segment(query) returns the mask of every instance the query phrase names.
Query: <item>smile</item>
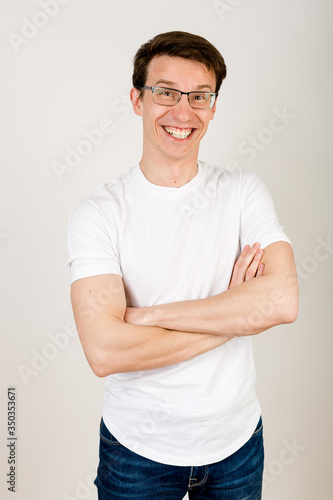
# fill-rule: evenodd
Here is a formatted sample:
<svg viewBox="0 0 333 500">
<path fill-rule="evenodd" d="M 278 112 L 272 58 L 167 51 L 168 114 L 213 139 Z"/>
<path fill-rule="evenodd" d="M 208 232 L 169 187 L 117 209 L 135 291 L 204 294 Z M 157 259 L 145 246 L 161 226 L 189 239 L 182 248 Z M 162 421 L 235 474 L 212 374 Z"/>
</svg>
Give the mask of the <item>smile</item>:
<svg viewBox="0 0 333 500">
<path fill-rule="evenodd" d="M 185 139 L 189 137 L 192 133 L 194 129 L 193 128 L 189 129 L 183 129 L 172 127 L 166 127 L 166 126 L 162 128 L 164 128 L 168 134 L 175 138 L 180 139 Z"/>
</svg>

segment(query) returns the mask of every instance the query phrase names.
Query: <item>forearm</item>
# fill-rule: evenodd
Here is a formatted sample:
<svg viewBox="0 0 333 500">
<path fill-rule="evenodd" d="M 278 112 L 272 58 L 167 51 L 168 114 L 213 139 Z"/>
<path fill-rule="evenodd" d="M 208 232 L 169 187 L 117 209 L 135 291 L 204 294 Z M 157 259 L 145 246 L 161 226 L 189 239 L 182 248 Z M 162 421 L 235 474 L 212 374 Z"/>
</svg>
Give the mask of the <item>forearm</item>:
<svg viewBox="0 0 333 500">
<path fill-rule="evenodd" d="M 212 334 L 240 336 L 257 334 L 275 325 L 292 321 L 292 317 L 288 318 L 289 312 L 288 296 L 284 294 L 284 288 L 278 284 L 274 285 L 270 279 L 265 277 L 261 277 L 254 280 L 248 281 L 237 287 L 226 291 L 222 293 L 205 299 L 179 302 L 155 306 L 143 311 L 144 317 L 143 321 L 147 325 L 155 325 L 165 328 L 177 329 L 185 332 L 192 331 L 200 333 L 207 332 Z"/>
<path fill-rule="evenodd" d="M 231 336 L 218 336 L 205 333 L 201 335 L 182 331 L 167 330 L 157 327 L 141 326 L 129 324 L 119 319 L 107 325 L 94 336 L 94 357 L 88 360 L 95 374 L 102 377 L 116 373 L 155 369 L 168 366 L 182 362 L 204 353 L 221 345 L 231 339 Z"/>
<path fill-rule="evenodd" d="M 211 334 L 241 336 L 256 334 L 278 324 L 289 323 L 295 320 L 298 308 L 298 284 L 292 249 L 288 243 L 278 242 L 268 247 L 265 251 L 265 257 L 262 261 L 265 268 L 265 275 L 244 281 L 244 269 L 243 262 L 245 262 L 245 269 L 249 269 L 246 256 L 238 262 L 237 267 L 233 274 L 233 287 L 217 295 L 203 299 L 178 302 L 174 303 L 159 305 L 148 308 L 129 310 L 128 315 L 130 322 L 137 324 L 152 325 L 184 331 L 207 332 Z M 236 274 L 240 274 L 241 280 L 235 278 Z"/>
<path fill-rule="evenodd" d="M 88 362 L 95 374 L 101 377 L 116 373 L 146 370 L 164 367 L 182 362 L 204 353 L 221 345 L 229 340 L 231 336 L 219 337 L 209 334 L 197 334 L 142 325 L 135 325 L 125 320 L 126 302 L 122 278 L 118 275 L 98 275 L 77 280 L 71 285 L 71 298 L 74 316 L 82 346 Z"/>
</svg>

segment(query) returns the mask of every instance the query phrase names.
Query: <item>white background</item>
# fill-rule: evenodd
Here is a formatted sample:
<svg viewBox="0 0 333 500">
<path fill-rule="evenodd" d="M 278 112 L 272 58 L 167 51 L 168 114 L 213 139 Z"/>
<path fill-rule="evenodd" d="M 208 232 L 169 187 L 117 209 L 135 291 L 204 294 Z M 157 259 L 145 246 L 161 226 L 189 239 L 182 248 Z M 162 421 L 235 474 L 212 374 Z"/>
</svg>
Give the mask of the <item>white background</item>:
<svg viewBox="0 0 333 500">
<path fill-rule="evenodd" d="M 65 269 L 67 220 L 72 207 L 81 199 L 92 193 L 99 184 L 108 182 L 139 162 L 141 151 L 141 122 L 128 105 L 133 57 L 139 45 L 158 33 L 177 29 L 196 33 L 209 39 L 222 52 L 229 70 L 218 103 L 218 110 L 200 151 L 200 159 L 222 167 L 234 165 L 254 171 L 265 181 L 271 191 L 280 220 L 293 243 L 299 274 L 301 301 L 299 317 L 295 324 L 277 327 L 253 339 L 258 376 L 258 393 L 263 412 L 266 456 L 264 500 L 310 500 L 331 497 L 332 437 L 332 320 L 332 202 L 332 29 L 333 3 L 329 0 L 228 0 L 218 2 L 198 0 L 141 1 L 64 0 L 46 14 L 43 0 L 0 0 L 0 43 L 2 74 L 0 84 L 2 157 L 0 234 L 2 359 L 1 364 L 0 460 L 1 472 L 0 497 L 21 500 L 63 500 L 98 499 L 92 483 L 98 458 L 98 427 L 103 404 L 104 381 L 92 375 L 77 337 L 69 336 L 73 319 L 69 297 L 69 272 Z M 17 494 L 7 491 L 7 386 L 17 386 Z M 105 118 L 113 122 L 113 130 L 61 176 L 55 174 L 57 162 L 64 165 L 69 148 L 76 149 L 85 138 L 82 131 L 96 129 Z M 280 133 L 266 131 L 276 110 L 289 116 Z M 259 138 L 260 150 L 244 153 L 250 136 Z M 55 335 L 62 340 L 63 348 L 55 346 Z"/>
</svg>

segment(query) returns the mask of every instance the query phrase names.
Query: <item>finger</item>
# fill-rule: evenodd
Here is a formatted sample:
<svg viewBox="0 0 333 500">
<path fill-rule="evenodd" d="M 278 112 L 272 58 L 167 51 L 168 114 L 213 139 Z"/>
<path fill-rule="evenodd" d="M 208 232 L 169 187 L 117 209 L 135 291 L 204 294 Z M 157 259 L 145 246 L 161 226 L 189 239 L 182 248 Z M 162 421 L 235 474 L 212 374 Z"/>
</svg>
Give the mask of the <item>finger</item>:
<svg viewBox="0 0 333 500">
<path fill-rule="evenodd" d="M 247 280 L 252 278 L 256 276 L 261 259 L 263 255 L 260 251 L 259 255 L 258 253 L 260 250 L 260 243 L 255 242 L 252 247 L 246 245 L 235 263 L 229 285 L 229 289 L 243 283 Z"/>
<path fill-rule="evenodd" d="M 234 266 L 231 280 L 229 286 L 229 288 L 240 285 L 246 280 L 246 276 L 249 268 L 257 252 L 260 248 L 260 243 L 256 243 L 251 247 L 248 245 L 246 245 L 241 253 Z M 251 276 L 254 277 L 254 275 L 257 270 L 257 266 L 256 265 L 253 276 L 250 271 L 249 278 Z"/>
<path fill-rule="evenodd" d="M 255 243 L 252 247 L 248 249 L 248 251 L 243 254 L 236 264 L 236 270 L 235 268 L 236 275 L 235 277 L 238 284 L 244 282 L 246 278 L 247 273 L 250 266 L 260 248 L 260 244 L 259 243 Z"/>
<path fill-rule="evenodd" d="M 264 264 L 260 264 L 258 268 L 258 270 L 256 276 L 257 277 L 263 276 L 264 274 L 264 270 L 265 266 Z"/>
<path fill-rule="evenodd" d="M 240 254 L 238 258 L 235 263 L 235 267 L 239 267 L 246 258 L 249 252 L 251 247 L 248 245 L 246 245 Z"/>
<path fill-rule="evenodd" d="M 251 279 L 256 276 L 258 269 L 264 254 L 264 250 L 262 249 L 258 249 L 252 261 L 247 270 L 245 278 L 245 281 Z"/>
<path fill-rule="evenodd" d="M 248 268 L 251 264 L 258 251 L 260 250 L 260 243 L 254 243 L 254 244 L 249 250 L 244 257 L 243 262 L 242 260 L 241 267 L 244 268 Z"/>
<path fill-rule="evenodd" d="M 242 279 L 239 274 L 241 274 L 240 269 L 245 258 L 250 249 L 250 245 L 246 245 L 237 259 L 234 265 L 230 282 L 229 287 L 230 288 L 233 286 L 235 286 L 240 283 Z"/>
</svg>

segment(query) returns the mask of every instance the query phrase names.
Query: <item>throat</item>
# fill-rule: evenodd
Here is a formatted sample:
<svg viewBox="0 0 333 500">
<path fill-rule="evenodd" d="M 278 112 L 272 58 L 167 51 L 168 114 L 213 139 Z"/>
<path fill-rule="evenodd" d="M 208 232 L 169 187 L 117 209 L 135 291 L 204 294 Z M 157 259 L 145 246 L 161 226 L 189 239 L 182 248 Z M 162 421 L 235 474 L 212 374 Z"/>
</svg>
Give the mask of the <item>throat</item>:
<svg viewBox="0 0 333 500">
<path fill-rule="evenodd" d="M 198 166 L 197 162 L 191 165 L 186 164 L 170 166 L 170 162 L 166 165 L 158 165 L 147 164 L 141 161 L 140 166 L 142 172 L 146 179 L 153 184 L 166 187 L 172 187 L 176 188 L 181 187 L 191 181 L 198 173 Z"/>
</svg>

